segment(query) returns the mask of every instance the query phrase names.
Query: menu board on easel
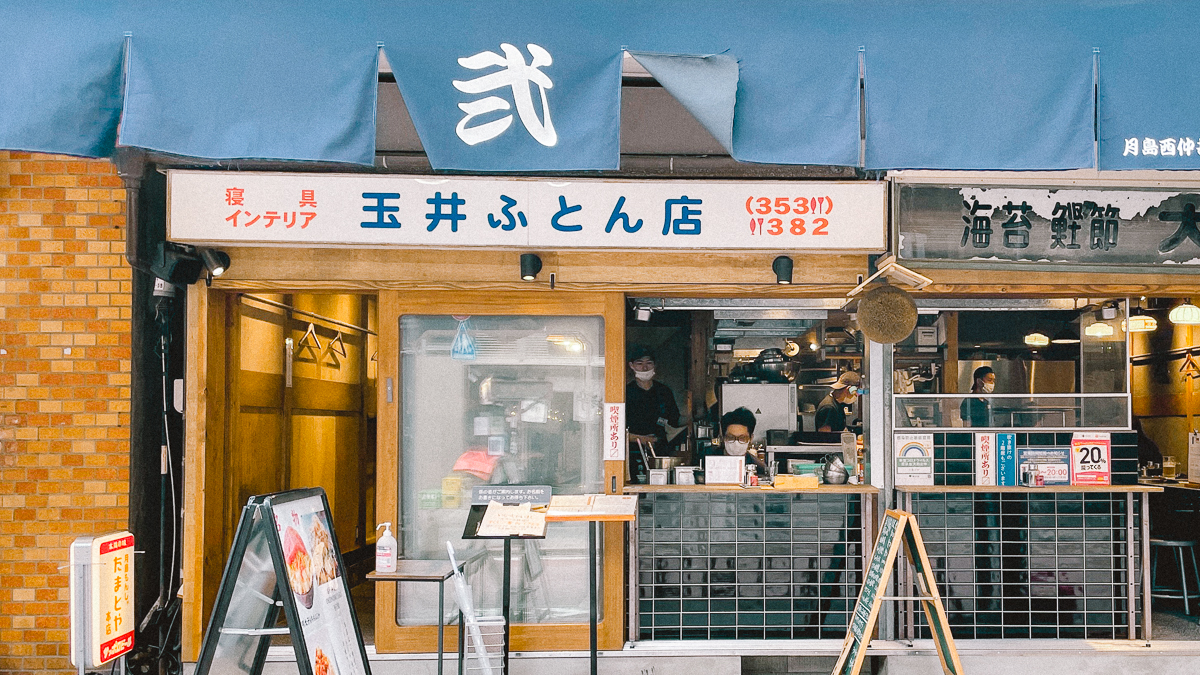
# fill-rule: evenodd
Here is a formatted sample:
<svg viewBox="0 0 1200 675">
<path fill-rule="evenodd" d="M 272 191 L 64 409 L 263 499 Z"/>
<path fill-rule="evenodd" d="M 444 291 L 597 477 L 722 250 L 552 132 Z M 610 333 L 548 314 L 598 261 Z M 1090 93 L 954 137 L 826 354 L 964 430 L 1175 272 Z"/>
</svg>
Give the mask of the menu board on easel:
<svg viewBox="0 0 1200 675">
<path fill-rule="evenodd" d="M 196 674 L 229 673 L 261 674 L 271 635 L 290 634 L 300 675 L 371 675 L 366 652 L 351 600 L 345 565 L 341 557 L 324 490 L 313 488 L 252 497 L 243 510 L 196 668 Z M 288 624 L 286 628 L 275 627 L 281 608 Z"/>
<path fill-rule="evenodd" d="M 944 672 L 948 675 L 961 675 L 963 671 L 950 631 L 947 616 L 940 598 L 915 515 L 900 510 L 888 510 L 884 515 L 871 559 L 867 569 L 841 652 L 833 671 L 833 675 L 858 675 L 865 659 L 865 651 L 873 633 L 888 582 L 901 544 L 905 546 L 907 557 L 916 572 L 920 604 L 925 613 Z"/>
</svg>

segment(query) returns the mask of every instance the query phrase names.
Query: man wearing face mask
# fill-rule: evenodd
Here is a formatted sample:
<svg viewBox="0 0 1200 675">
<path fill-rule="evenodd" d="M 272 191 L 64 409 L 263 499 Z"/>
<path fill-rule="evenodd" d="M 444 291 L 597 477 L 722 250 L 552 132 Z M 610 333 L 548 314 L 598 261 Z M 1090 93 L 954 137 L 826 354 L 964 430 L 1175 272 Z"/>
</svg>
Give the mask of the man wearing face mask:
<svg viewBox="0 0 1200 675">
<path fill-rule="evenodd" d="M 968 398 L 963 401 L 960 408 L 962 420 L 972 427 L 991 427 L 990 410 L 990 400 L 983 398 Z M 971 394 L 992 394 L 995 388 L 996 376 L 992 368 L 983 365 L 973 372 L 973 384 Z"/>
<path fill-rule="evenodd" d="M 846 408 L 856 403 L 858 390 L 861 383 L 861 378 L 858 373 L 849 371 L 842 374 L 832 386 L 832 391 L 819 404 L 816 411 L 815 422 L 816 430 L 820 432 L 830 432 L 839 433 L 846 430 Z"/>
<path fill-rule="evenodd" d="M 636 448 L 638 440 L 643 444 L 653 444 L 655 453 L 661 456 L 667 455 L 668 437 L 665 427 L 678 425 L 680 414 L 673 392 L 665 385 L 654 380 L 655 372 L 655 354 L 644 345 L 631 345 L 628 350 L 628 365 L 635 378 L 627 384 L 625 395 L 627 434 L 632 448 Z M 637 475 L 641 463 L 640 452 L 630 452 L 631 462 L 637 466 L 631 466 L 632 475 Z"/>
<path fill-rule="evenodd" d="M 753 463 L 765 473 L 766 465 L 753 454 L 749 452 L 749 446 L 756 424 L 756 418 L 750 410 L 744 407 L 740 407 L 721 416 L 722 440 L 722 447 L 725 455 L 746 457 L 746 464 Z"/>
</svg>

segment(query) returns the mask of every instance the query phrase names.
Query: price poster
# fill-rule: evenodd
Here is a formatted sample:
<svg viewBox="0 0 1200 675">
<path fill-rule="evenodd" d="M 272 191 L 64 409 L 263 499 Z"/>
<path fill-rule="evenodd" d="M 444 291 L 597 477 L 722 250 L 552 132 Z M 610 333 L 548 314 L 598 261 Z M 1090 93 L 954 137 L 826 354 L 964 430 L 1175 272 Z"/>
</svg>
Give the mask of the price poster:
<svg viewBox="0 0 1200 675">
<path fill-rule="evenodd" d="M 1073 435 L 1071 447 L 1071 485 L 1111 485 L 1111 438 L 1109 433 L 1095 432 L 1077 432 Z"/>
</svg>

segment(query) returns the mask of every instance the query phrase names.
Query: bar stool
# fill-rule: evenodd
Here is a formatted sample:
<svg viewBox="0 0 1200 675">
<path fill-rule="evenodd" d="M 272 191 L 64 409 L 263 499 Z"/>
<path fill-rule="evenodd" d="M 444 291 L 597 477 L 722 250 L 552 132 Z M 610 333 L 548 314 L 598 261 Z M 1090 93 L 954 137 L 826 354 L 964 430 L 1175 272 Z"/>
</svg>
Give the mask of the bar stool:
<svg viewBox="0 0 1200 675">
<path fill-rule="evenodd" d="M 1194 540 L 1181 540 L 1150 538 L 1151 552 L 1151 597 L 1178 599 L 1183 599 L 1185 614 L 1191 615 L 1189 600 L 1194 598 L 1200 600 L 1200 569 L 1197 565 L 1194 548 L 1198 543 Z M 1181 586 L 1177 589 L 1170 586 L 1160 586 L 1156 583 L 1158 555 L 1159 548 L 1167 548 L 1175 551 L 1179 567 L 1180 582 Z M 1186 548 L 1191 558 L 1193 577 L 1192 591 L 1189 592 L 1184 554 Z"/>
</svg>

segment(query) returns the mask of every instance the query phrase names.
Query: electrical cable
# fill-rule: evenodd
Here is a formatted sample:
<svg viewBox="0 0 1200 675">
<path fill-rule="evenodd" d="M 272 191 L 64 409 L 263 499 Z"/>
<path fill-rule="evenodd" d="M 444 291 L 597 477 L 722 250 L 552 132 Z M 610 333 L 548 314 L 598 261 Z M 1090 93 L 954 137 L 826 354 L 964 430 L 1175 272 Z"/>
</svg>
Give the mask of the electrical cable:
<svg viewBox="0 0 1200 675">
<path fill-rule="evenodd" d="M 173 457 L 170 443 L 168 387 L 169 374 L 167 368 L 167 337 L 164 330 L 162 338 L 162 352 L 161 356 L 162 370 L 162 400 L 163 406 L 162 413 L 164 429 L 163 437 L 166 450 L 166 462 L 171 502 L 171 552 L 169 569 L 171 575 L 166 581 L 167 597 L 170 597 L 175 585 L 176 573 L 176 561 L 178 541 L 178 528 L 177 524 L 178 511 L 175 480 L 173 470 Z"/>
</svg>

